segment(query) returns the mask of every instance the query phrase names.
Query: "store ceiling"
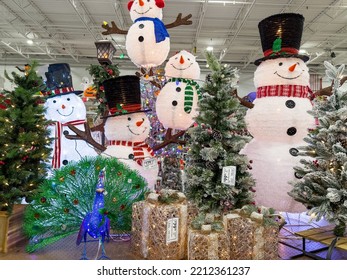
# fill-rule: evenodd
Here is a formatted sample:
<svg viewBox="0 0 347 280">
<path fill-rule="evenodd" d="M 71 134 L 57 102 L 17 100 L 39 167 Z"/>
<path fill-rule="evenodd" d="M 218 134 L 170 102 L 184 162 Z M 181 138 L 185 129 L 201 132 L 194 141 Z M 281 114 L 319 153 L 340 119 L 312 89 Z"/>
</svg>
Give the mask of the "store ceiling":
<svg viewBox="0 0 347 280">
<path fill-rule="evenodd" d="M 184 15 L 191 14 L 192 24 L 169 29 L 171 41 L 170 56 L 183 49 L 196 53 L 202 71 L 207 71 L 204 53 L 206 47 L 212 45 L 216 56 L 222 59 L 223 63 L 228 63 L 238 68 L 245 73 L 251 73 L 255 71 L 254 60 L 263 56 L 260 43 L 260 39 L 257 24 L 263 19 L 273 14 L 292 12 L 301 14 L 306 18 L 301 45 L 311 58 L 308 62 L 311 73 L 318 73 L 324 75 L 323 61 L 328 60 L 336 64 L 347 64 L 347 0 L 248 0 L 241 1 L 221 0 L 167 0 L 163 12 L 163 23 L 172 23 L 180 12 Z M 128 10 L 126 0 L 0 0 L 0 65 L 23 65 L 34 59 L 43 64 L 65 62 L 73 66 L 85 67 L 90 64 L 97 64 L 96 55 L 95 41 L 107 38 L 112 39 L 118 50 L 114 62 L 119 64 L 120 69 L 137 69 L 129 59 L 119 59 L 120 54 L 126 54 L 125 43 L 125 35 L 102 36 L 104 30 L 101 26 L 104 21 L 110 22 L 114 20 L 120 28 L 127 30 L 132 24 Z M 33 44 L 28 46 L 27 39 L 32 39 Z"/>
</svg>

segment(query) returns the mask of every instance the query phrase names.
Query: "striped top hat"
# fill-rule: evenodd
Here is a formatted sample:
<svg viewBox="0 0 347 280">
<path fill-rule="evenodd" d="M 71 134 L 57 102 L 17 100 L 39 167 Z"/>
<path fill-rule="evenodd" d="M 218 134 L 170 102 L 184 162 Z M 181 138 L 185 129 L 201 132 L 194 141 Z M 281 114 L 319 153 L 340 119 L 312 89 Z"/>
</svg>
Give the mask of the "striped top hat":
<svg viewBox="0 0 347 280">
<path fill-rule="evenodd" d="M 48 70 L 45 74 L 45 78 L 46 90 L 42 92 L 44 96 L 48 98 L 60 95 L 68 94 L 72 93 L 76 94 L 80 94 L 84 91 L 76 91 L 73 87 L 71 73 L 69 64 L 65 63 L 58 63 L 56 64 L 51 64 L 48 66 Z"/>
<path fill-rule="evenodd" d="M 134 75 L 126 75 L 109 79 L 104 81 L 103 83 L 108 109 L 110 114 L 104 118 L 135 113 L 142 112 L 146 112 L 151 110 L 149 109 L 142 109 L 141 95 L 140 86 L 140 78 Z"/>
<path fill-rule="evenodd" d="M 262 20 L 258 25 L 264 57 L 256 60 L 254 64 L 258 66 L 261 62 L 269 59 L 273 59 L 281 57 L 296 57 L 302 59 L 305 63 L 309 58 L 308 56 L 299 54 L 299 53 L 304 23 L 304 18 L 302 15 L 293 13 L 283 13 L 281 14 L 276 14 Z"/>
</svg>

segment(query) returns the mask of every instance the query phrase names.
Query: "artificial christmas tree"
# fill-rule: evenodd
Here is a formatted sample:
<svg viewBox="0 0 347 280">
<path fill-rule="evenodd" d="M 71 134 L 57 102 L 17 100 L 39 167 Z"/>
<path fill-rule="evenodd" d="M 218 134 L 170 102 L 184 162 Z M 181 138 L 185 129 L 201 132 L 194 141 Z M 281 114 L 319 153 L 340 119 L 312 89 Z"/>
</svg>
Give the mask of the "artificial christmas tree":
<svg viewBox="0 0 347 280">
<path fill-rule="evenodd" d="M 43 100 L 39 93 L 44 87 L 42 81 L 36 74 L 37 63 L 33 62 L 27 73 L 22 76 L 12 71 L 12 78 L 5 72 L 6 77 L 17 86 L 13 91 L 4 90 L 4 97 L 7 108 L 0 110 L 0 119 L 2 124 L 0 127 L 0 162 L 1 166 L 0 175 L 0 210 L 11 212 L 13 206 L 16 202 L 20 202 L 23 198 L 32 196 L 46 176 L 47 166 L 46 162 L 50 153 L 49 145 L 50 141 L 46 127 L 48 123 L 44 117 L 44 107 L 42 106 Z"/>
<path fill-rule="evenodd" d="M 206 52 L 207 62 L 212 72 L 202 89 L 203 97 L 199 104 L 199 114 L 196 118 L 197 125 L 187 130 L 190 138 L 186 144 L 189 148 L 185 171 L 187 175 L 186 191 L 188 199 L 195 203 L 203 213 L 209 212 L 220 213 L 241 207 L 253 201 L 252 193 L 254 182 L 248 171 L 248 158 L 238 153 L 250 139 L 245 133 L 244 111 L 246 108 L 240 106 L 238 100 L 230 94 L 237 83 L 238 76 L 237 70 L 228 65 L 222 65 L 211 52 Z"/>
<path fill-rule="evenodd" d="M 345 84 L 340 87 L 340 82 L 345 66 L 341 65 L 338 69 L 328 62 L 325 62 L 326 72 L 327 76 L 334 81 L 333 93 L 330 97 L 322 96 L 317 97 L 314 101 L 314 109 L 309 113 L 318 118 L 319 123 L 317 127 L 309 132 L 308 136 L 303 139 L 309 145 L 298 147 L 301 155 L 311 156 L 311 159 L 303 159 L 299 162 L 303 165 L 294 167 L 296 173 L 303 179 L 296 182 L 292 182 L 293 188 L 289 193 L 295 200 L 304 204 L 309 209 L 309 214 L 313 215 L 317 221 L 323 218 L 336 225 L 334 230 L 335 236 L 341 236 L 345 233 L 347 218 L 347 146 L 346 142 L 347 134 L 347 89 Z"/>
</svg>

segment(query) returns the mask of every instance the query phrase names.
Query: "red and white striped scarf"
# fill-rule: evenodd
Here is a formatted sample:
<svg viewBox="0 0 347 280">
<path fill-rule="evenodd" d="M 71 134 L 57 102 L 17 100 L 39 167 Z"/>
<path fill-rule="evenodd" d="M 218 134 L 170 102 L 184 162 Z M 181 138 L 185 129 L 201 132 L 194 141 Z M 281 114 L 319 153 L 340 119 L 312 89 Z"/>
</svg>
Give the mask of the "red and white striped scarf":
<svg viewBox="0 0 347 280">
<path fill-rule="evenodd" d="M 61 157 L 61 144 L 62 130 L 64 126 L 73 125 L 78 125 L 83 124 L 87 121 L 83 120 L 74 120 L 76 121 L 72 121 L 64 123 L 58 122 L 53 122 L 55 123 L 51 124 L 55 126 L 55 139 L 53 156 L 52 163 L 52 167 L 55 168 L 60 168 L 61 164 L 60 165 Z"/>
<path fill-rule="evenodd" d="M 144 154 L 144 149 L 146 149 L 152 157 L 153 155 L 154 157 L 154 153 L 152 149 L 144 142 L 136 142 L 126 141 L 116 140 L 112 140 L 108 142 L 108 145 L 118 145 L 132 147 L 134 156 L 134 159 L 132 159 L 138 163 L 138 164 L 142 166 L 142 163 L 145 157 Z"/>
<path fill-rule="evenodd" d="M 312 99 L 313 92 L 312 91 L 309 86 L 295 85 L 270 85 L 272 86 L 268 86 L 258 87 L 257 89 L 256 98 L 269 97 L 279 96 L 288 97 L 294 97 L 307 98 Z"/>
</svg>

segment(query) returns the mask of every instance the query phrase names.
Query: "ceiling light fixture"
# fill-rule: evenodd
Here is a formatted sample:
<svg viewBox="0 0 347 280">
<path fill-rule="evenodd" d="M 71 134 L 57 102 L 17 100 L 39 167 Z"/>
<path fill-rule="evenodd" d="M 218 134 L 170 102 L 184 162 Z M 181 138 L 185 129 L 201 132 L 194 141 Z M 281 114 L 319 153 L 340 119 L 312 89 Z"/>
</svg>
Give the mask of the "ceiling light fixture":
<svg viewBox="0 0 347 280">
<path fill-rule="evenodd" d="M 205 49 L 208 51 L 212 52 L 213 50 L 213 46 L 209 46 Z"/>
<path fill-rule="evenodd" d="M 33 45 L 34 42 L 32 41 L 34 40 L 28 39 L 27 42 L 28 45 Z"/>
</svg>

